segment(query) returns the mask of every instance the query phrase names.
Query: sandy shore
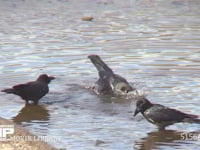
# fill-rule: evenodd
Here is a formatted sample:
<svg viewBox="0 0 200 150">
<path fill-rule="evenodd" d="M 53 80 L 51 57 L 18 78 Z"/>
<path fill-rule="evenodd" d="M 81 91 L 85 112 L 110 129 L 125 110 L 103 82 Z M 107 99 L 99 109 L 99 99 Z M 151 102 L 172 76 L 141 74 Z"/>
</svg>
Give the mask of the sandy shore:
<svg viewBox="0 0 200 150">
<path fill-rule="evenodd" d="M 0 141 L 0 150 L 56 150 L 56 148 L 54 148 L 48 144 L 42 141 L 38 140 L 33 141 L 21 140 L 13 140 L 11 141 Z M 32 134 L 22 127 L 18 125 L 17 125 L 10 121 L 2 118 L 0 116 L 0 126 L 6 125 L 4 126 L 10 125 L 14 125 L 14 134 L 11 136 L 15 136 L 19 137 L 21 136 L 30 137 L 38 137 Z M 2 132 L 2 126 L 0 129 Z M 2 135 L 2 134 L 0 135 L 1 137 Z M 1 131 L 0 133 L 2 133 Z"/>
</svg>

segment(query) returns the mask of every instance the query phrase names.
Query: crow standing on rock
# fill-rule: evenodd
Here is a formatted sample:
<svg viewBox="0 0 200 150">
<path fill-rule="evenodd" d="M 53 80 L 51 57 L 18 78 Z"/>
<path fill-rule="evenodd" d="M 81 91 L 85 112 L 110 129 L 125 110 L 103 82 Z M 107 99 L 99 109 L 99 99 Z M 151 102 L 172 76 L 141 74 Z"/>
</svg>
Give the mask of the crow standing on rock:
<svg viewBox="0 0 200 150">
<path fill-rule="evenodd" d="M 145 118 L 145 119 L 151 123 L 156 125 L 159 129 L 160 130 L 164 130 L 165 128 L 166 127 L 175 123 L 183 122 L 188 123 L 195 123 L 200 124 L 200 120 L 197 115 L 187 114 L 182 112 L 175 109 L 169 108 L 159 104 L 153 104 L 148 100 L 144 97 L 141 98 L 136 101 L 136 108 L 134 116 L 136 116 L 140 111 Z"/>
<path fill-rule="evenodd" d="M 108 67 L 98 55 L 89 55 L 88 57 L 97 69 L 99 74 L 99 78 L 97 82 L 96 81 L 97 87 L 97 92 L 101 94 L 109 94 L 113 93 L 126 94 L 131 91 L 135 90 L 134 88 L 130 86 L 130 85 L 126 79 L 114 73 L 111 68 Z"/>
<path fill-rule="evenodd" d="M 52 77 L 45 74 L 43 74 L 39 76 L 36 81 L 34 81 L 23 84 L 16 85 L 11 88 L 2 90 L 2 92 L 4 92 L 14 94 L 20 96 L 22 99 L 26 101 L 26 103 L 27 105 L 29 100 L 33 101 L 35 105 L 37 105 L 39 100 L 40 99 L 44 96 L 49 92 L 49 88 L 48 85 L 51 81 L 52 80 L 56 78 L 54 77 Z"/>
</svg>

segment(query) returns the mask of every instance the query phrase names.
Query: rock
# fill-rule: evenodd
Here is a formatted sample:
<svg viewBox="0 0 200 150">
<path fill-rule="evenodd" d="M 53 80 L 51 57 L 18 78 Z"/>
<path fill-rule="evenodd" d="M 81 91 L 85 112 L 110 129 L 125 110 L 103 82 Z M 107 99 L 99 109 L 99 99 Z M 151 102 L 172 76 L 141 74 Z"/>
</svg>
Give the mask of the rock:
<svg viewBox="0 0 200 150">
<path fill-rule="evenodd" d="M 21 150 L 55 150 L 57 149 L 44 142 L 40 140 L 33 141 L 19 140 L 12 140 L 10 141 L 0 141 L 0 149 L 3 150 L 16 150 L 14 149 Z M 37 140 L 37 136 L 32 134 L 20 126 L 15 124 L 12 122 L 8 120 L 4 119 L 0 117 L 0 125 L 3 126 L 3 125 L 7 126 L 9 125 L 14 126 L 14 132 L 13 136 L 18 137 L 35 137 Z"/>
<path fill-rule="evenodd" d="M 89 16 L 87 16 L 80 19 L 83 21 L 92 21 L 93 19 L 93 17 Z"/>
</svg>

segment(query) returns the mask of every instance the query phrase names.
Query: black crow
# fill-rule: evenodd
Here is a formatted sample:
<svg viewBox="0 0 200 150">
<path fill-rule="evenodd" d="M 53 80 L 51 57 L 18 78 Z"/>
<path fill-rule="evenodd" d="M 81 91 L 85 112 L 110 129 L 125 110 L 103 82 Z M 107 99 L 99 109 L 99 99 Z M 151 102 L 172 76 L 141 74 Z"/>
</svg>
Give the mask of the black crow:
<svg viewBox="0 0 200 150">
<path fill-rule="evenodd" d="M 200 120 L 197 115 L 187 114 L 172 108 L 166 107 L 162 105 L 158 104 L 153 104 L 148 100 L 145 97 L 139 98 L 136 103 L 136 109 L 134 115 L 135 117 L 140 111 L 145 118 L 145 119 L 151 123 L 156 125 L 159 129 L 160 130 L 164 130 L 166 126 L 172 125 L 172 124 L 181 122 L 192 123 L 200 123 Z"/>
<path fill-rule="evenodd" d="M 49 89 L 48 85 L 51 81 L 51 80 L 55 79 L 55 77 L 51 77 L 45 74 L 43 74 L 39 76 L 36 81 L 29 82 L 24 84 L 20 84 L 16 85 L 11 88 L 5 89 L 1 91 L 4 92 L 14 94 L 20 96 L 24 101 L 25 99 L 26 103 L 27 105 L 29 100 L 30 100 L 34 102 L 34 104 L 37 104 L 39 100 L 40 99 L 44 96 L 49 92 Z"/>
</svg>

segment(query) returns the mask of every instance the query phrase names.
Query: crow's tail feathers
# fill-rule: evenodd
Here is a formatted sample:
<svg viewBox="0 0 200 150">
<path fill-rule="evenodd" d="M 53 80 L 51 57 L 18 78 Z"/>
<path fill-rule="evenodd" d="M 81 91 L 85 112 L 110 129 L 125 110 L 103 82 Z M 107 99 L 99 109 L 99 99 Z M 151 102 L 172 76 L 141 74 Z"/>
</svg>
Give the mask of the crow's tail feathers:
<svg viewBox="0 0 200 150">
<path fill-rule="evenodd" d="M 200 124 L 200 119 L 193 119 L 193 122 L 196 123 Z"/>
<path fill-rule="evenodd" d="M 16 94 L 16 90 L 12 88 L 8 89 L 1 90 L 1 92 L 11 93 Z"/>
<path fill-rule="evenodd" d="M 113 72 L 111 68 L 109 68 L 107 64 L 97 55 L 92 55 L 88 56 L 88 57 L 97 69 L 99 72 L 108 72 L 112 74 L 113 74 Z"/>
<path fill-rule="evenodd" d="M 184 119 L 184 122 L 191 123 L 195 123 L 200 124 L 200 119 L 198 118 L 188 118 Z"/>
</svg>

